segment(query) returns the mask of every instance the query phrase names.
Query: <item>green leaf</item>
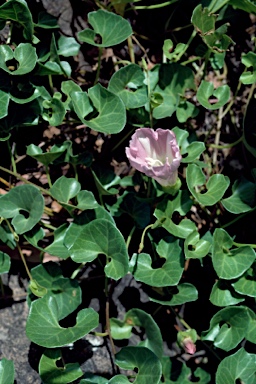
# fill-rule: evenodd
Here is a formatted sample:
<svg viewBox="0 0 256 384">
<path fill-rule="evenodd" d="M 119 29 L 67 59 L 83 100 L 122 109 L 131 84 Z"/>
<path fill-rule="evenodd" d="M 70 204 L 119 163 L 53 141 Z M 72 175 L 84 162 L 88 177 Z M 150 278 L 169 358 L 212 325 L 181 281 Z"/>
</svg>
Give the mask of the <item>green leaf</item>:
<svg viewBox="0 0 256 384">
<path fill-rule="evenodd" d="M 210 322 L 210 329 L 202 333 L 202 340 L 206 340 L 213 341 L 215 346 L 224 350 L 229 351 L 236 347 L 245 337 L 247 332 L 248 326 L 250 322 L 250 317 L 248 308 L 243 306 L 238 307 L 229 307 L 222 309 L 214 315 Z"/>
<path fill-rule="evenodd" d="M 4 3 L 0 8 L 0 20 L 10 20 L 19 23 L 23 28 L 23 35 L 26 40 L 31 41 L 32 41 L 33 37 L 33 25 L 32 16 L 25 0 L 8 0 L 10 1 Z"/>
<path fill-rule="evenodd" d="M 23 75 L 28 73 L 32 71 L 36 64 L 37 59 L 36 50 L 31 44 L 27 43 L 21 43 L 15 48 L 14 52 L 8 45 L 0 45 L 0 68 L 12 75 Z M 11 70 L 6 64 L 6 62 L 11 60 L 14 59 L 18 62 L 18 68 L 15 70 Z M 1 6 L 0 9 L 1 12 Z"/>
<path fill-rule="evenodd" d="M 189 134 L 186 130 L 176 127 L 172 129 L 175 134 L 178 144 L 180 148 L 180 152 L 182 156 L 182 160 L 181 161 L 185 163 L 189 163 L 194 161 L 202 154 L 205 149 L 205 145 L 203 142 L 193 141 L 189 138 Z"/>
<path fill-rule="evenodd" d="M 178 43 L 174 49 L 173 51 L 173 43 L 171 39 L 166 39 L 164 42 L 163 48 L 163 52 L 166 57 L 171 61 L 175 62 L 178 61 L 181 56 L 182 52 L 184 52 L 186 48 L 186 44 L 182 43 Z"/>
<path fill-rule="evenodd" d="M 108 379 L 102 377 L 97 375 L 95 375 L 92 373 L 87 373 L 87 371 L 84 375 L 85 379 L 83 379 L 78 383 L 81 384 L 107 384 L 109 383 Z M 120 375 L 116 376 L 119 377 L 119 376 Z M 122 384 L 122 382 L 119 383 Z"/>
<path fill-rule="evenodd" d="M 40 297 L 42 297 L 46 295 L 47 293 L 47 289 L 44 287 L 39 285 L 36 280 L 33 279 L 30 281 L 29 288 L 35 296 Z"/>
<path fill-rule="evenodd" d="M 216 174 L 211 176 L 205 184 L 205 176 L 202 170 L 197 165 L 193 164 L 189 164 L 187 168 L 187 179 L 186 177 L 188 187 L 190 191 L 196 200 L 201 204 L 205 206 L 210 206 L 216 204 L 221 199 L 228 187 L 230 182 L 228 177 L 221 174 Z M 203 193 L 198 191 L 199 187 L 205 185 L 207 191 Z"/>
<path fill-rule="evenodd" d="M 217 369 L 216 376 L 216 384 L 234 384 L 238 382 L 242 382 L 248 384 L 255 384 L 256 360 L 255 354 L 251 354 L 246 352 L 244 348 L 240 348 L 237 352 L 232 355 L 225 357 L 220 363 Z"/>
<path fill-rule="evenodd" d="M 80 192 L 81 186 L 79 182 L 74 178 L 68 178 L 64 176 L 60 176 L 62 177 L 58 178 L 50 189 L 50 194 L 51 192 L 52 197 L 60 202 L 67 203 Z"/>
<path fill-rule="evenodd" d="M 256 297 L 256 280 L 255 267 L 255 263 L 254 263 L 252 268 L 249 268 L 245 273 L 245 274 L 241 276 L 238 280 L 231 284 L 234 287 L 235 291 L 242 295 L 245 295 L 251 297 Z"/>
<path fill-rule="evenodd" d="M 2 222 L 0 226 L 0 240 L 8 246 L 9 248 L 14 249 L 16 248 L 16 243 L 14 234 L 11 231 L 7 223 L 3 222 Z"/>
<path fill-rule="evenodd" d="M 32 157 L 38 161 L 46 166 L 47 166 L 52 163 L 58 158 L 65 153 L 70 146 L 71 142 L 70 141 L 66 141 L 59 145 L 60 144 L 53 145 L 49 151 L 44 153 L 40 147 L 33 144 L 28 145 L 27 148 L 26 154 Z"/>
<path fill-rule="evenodd" d="M 52 262 L 48 262 L 37 266 L 32 269 L 31 272 L 33 278 L 40 286 L 45 288 L 48 291 L 44 294 L 48 297 L 54 297 L 58 308 L 58 321 L 64 318 L 74 311 L 81 303 L 81 290 L 79 285 L 77 281 L 73 279 L 65 278 L 62 276 L 62 272 L 59 266 Z"/>
<path fill-rule="evenodd" d="M 244 297 L 237 294 L 229 283 L 224 280 L 218 280 L 214 285 L 211 292 L 210 299 L 211 303 L 214 305 L 222 307 L 226 307 L 230 305 L 234 305 L 244 301 Z"/>
<path fill-rule="evenodd" d="M 137 347 L 129 346 L 121 349 L 121 351 L 116 354 L 115 358 L 116 358 L 115 362 L 120 368 L 125 369 L 132 370 L 136 367 L 139 371 L 134 382 L 134 383 L 139 384 L 159 384 L 162 371 L 161 364 L 159 360 L 154 353 L 147 348 L 143 347 Z"/>
<path fill-rule="evenodd" d="M 75 56 L 78 55 L 80 49 L 80 45 L 74 37 L 68 37 L 61 35 L 59 39 L 58 40 L 58 55 L 61 55 L 65 57 Z"/>
<path fill-rule="evenodd" d="M 57 349 L 52 350 L 46 349 L 43 354 L 40 360 L 39 365 L 39 373 L 40 377 L 44 383 L 51 384 L 63 384 L 70 383 L 82 376 L 83 372 L 80 368 L 79 363 L 72 363 L 66 364 L 60 368 L 56 365 L 57 361 L 60 361 L 62 356 L 61 354 L 61 350 Z"/>
<path fill-rule="evenodd" d="M 181 123 L 187 122 L 188 118 L 193 118 L 197 116 L 198 115 L 199 109 L 193 104 L 186 100 L 181 100 L 177 108 L 176 114 L 177 116 L 177 120 Z"/>
<path fill-rule="evenodd" d="M 174 200 L 168 200 L 167 203 L 165 202 L 158 204 L 158 205 L 154 212 L 154 216 L 159 220 L 156 223 L 158 226 L 161 222 L 161 226 L 167 230 L 171 234 L 177 237 L 185 238 L 192 232 L 196 230 L 196 225 L 192 221 L 188 219 L 182 219 L 178 225 L 173 222 L 172 217 L 175 212 L 179 212 L 183 217 L 189 211 L 192 205 L 192 201 L 189 197 L 187 190 L 180 190 Z"/>
<path fill-rule="evenodd" d="M 71 97 L 74 109 L 77 115 L 82 122 L 92 129 L 96 130 L 96 131 L 110 134 L 120 132 L 124 128 L 126 120 L 126 116 L 125 107 L 121 99 L 116 95 L 106 89 L 99 84 L 98 84 L 88 90 L 88 94 L 98 114 L 97 116 L 87 120 L 84 119 L 84 114 L 88 115 L 92 110 L 87 94 L 83 92 L 71 92 Z"/>
<path fill-rule="evenodd" d="M 211 245 L 208 241 L 201 239 L 199 233 L 196 231 L 194 231 L 189 234 L 185 240 L 184 247 L 185 256 L 187 259 L 190 258 L 201 258 L 207 255 L 208 254 L 211 247 Z"/>
<path fill-rule="evenodd" d="M 48 29 L 59 28 L 58 21 L 58 19 L 45 11 L 43 11 L 38 13 L 38 23 L 34 26 L 41 28 Z"/>
<path fill-rule="evenodd" d="M 165 238 L 160 241 L 158 245 L 156 250 L 160 257 L 167 260 L 165 262 L 161 268 L 152 268 L 152 260 L 149 254 L 143 253 L 138 254 L 134 254 L 131 260 L 130 265 L 131 272 L 134 276 L 137 281 L 140 281 L 151 286 L 160 287 L 177 285 L 180 279 L 183 272 L 184 266 L 184 255 L 180 246 L 178 240 L 174 241 L 171 239 Z"/>
<path fill-rule="evenodd" d="M 112 92 L 120 97 L 127 108 L 137 108 L 145 105 L 148 100 L 147 88 L 144 82 L 145 77 L 141 67 L 136 64 L 131 64 L 122 68 L 113 74 L 109 82 L 108 90 Z"/>
<path fill-rule="evenodd" d="M 109 220 L 103 219 L 96 219 L 85 225 L 79 226 L 76 225 L 67 231 L 68 241 L 66 241 L 66 245 L 73 260 L 78 263 L 84 263 L 93 261 L 100 254 L 106 254 L 107 260 L 112 259 L 106 265 L 104 269 L 107 276 L 116 280 L 126 275 L 128 271 L 128 257 L 126 245 L 123 236 L 115 226 Z"/>
<path fill-rule="evenodd" d="M 133 308 L 126 313 L 123 321 L 118 320 L 114 318 L 110 318 L 111 334 L 113 338 L 119 340 L 125 338 L 130 338 L 133 327 L 142 327 L 145 329 L 146 339 L 138 344 L 147 348 L 154 352 L 157 357 L 161 359 L 163 352 L 163 342 L 160 330 L 158 326 L 152 317 L 141 309 Z"/>
<path fill-rule="evenodd" d="M 78 32 L 78 39 L 83 42 L 96 46 L 101 47 L 107 47 L 119 44 L 128 38 L 132 33 L 132 29 L 128 21 L 120 16 L 110 12 L 101 9 L 93 12 L 89 12 L 88 17 L 88 22 L 93 28 L 93 30 L 88 28 L 82 31 Z M 101 43 L 97 43 L 95 40 L 98 34 L 101 38 Z"/>
<path fill-rule="evenodd" d="M 0 252 L 0 274 L 8 273 L 11 265 L 11 263 L 9 255 L 1 251 Z"/>
<path fill-rule="evenodd" d="M 214 268 L 219 277 L 225 279 L 233 279 L 238 277 L 242 275 L 252 265 L 255 260 L 255 251 L 250 247 L 246 245 L 238 248 L 232 249 L 233 244 L 233 240 L 225 230 L 220 228 L 216 228 L 214 232 L 213 237 L 212 260 Z"/>
<path fill-rule="evenodd" d="M 195 88 L 193 71 L 189 68 L 181 65 L 177 63 L 170 63 L 168 64 L 161 64 L 159 71 L 159 80 L 157 85 L 154 89 L 154 92 L 162 96 L 163 102 L 153 110 L 153 118 L 159 119 L 171 116 L 178 107 L 180 95 L 184 97 L 186 89 L 193 89 Z"/>
<path fill-rule="evenodd" d="M 5 358 L 2 358 L 0 361 L 0 383 L 3 384 L 13 384 L 15 375 L 14 364 L 12 360 L 9 360 Z"/>
<path fill-rule="evenodd" d="M 57 303 L 55 298 L 50 296 L 43 296 L 45 297 L 35 300 L 31 305 L 26 326 L 26 333 L 28 338 L 36 344 L 49 348 L 59 347 L 73 342 L 88 334 L 93 329 L 98 326 L 98 314 L 91 308 L 80 310 L 78 313 L 75 326 L 67 328 L 61 327 L 58 322 L 59 318 L 59 312 Z"/>
<path fill-rule="evenodd" d="M 121 180 L 119 176 L 115 176 L 114 179 L 109 182 L 108 182 L 105 180 L 100 180 L 94 171 L 91 168 L 91 170 L 98 192 L 101 196 L 105 195 L 107 196 L 116 195 L 118 192 L 119 191 L 115 188 L 110 188 L 114 185 L 119 184 L 120 180 Z"/>
<path fill-rule="evenodd" d="M 6 117 L 8 113 L 8 109 L 9 101 L 10 97 L 8 93 L 1 90 L 0 91 L 0 118 Z"/>
<path fill-rule="evenodd" d="M 246 68 L 250 69 L 243 73 L 242 74 L 240 77 L 240 81 L 244 84 L 251 84 L 255 83 L 256 79 L 256 54 L 253 52 L 248 52 L 247 54 L 243 54 L 242 57 L 242 62 L 246 67 Z"/>
<path fill-rule="evenodd" d="M 42 118 L 47 121 L 48 121 L 51 126 L 56 126 L 62 124 L 65 116 L 66 110 L 64 104 L 64 103 L 55 96 L 49 100 L 44 100 L 42 104 L 44 109 L 44 111 L 42 114 Z"/>
<path fill-rule="evenodd" d="M 236 8 L 241 9 L 249 13 L 256 13 L 256 6 L 254 2 L 250 0 L 242 0 L 244 1 L 236 0 L 229 0 L 230 4 Z"/>
<path fill-rule="evenodd" d="M 221 86 L 214 90 L 214 86 L 213 83 L 202 80 L 200 85 L 197 91 L 197 98 L 201 105 L 203 106 L 207 109 L 213 110 L 218 109 L 223 106 L 227 103 L 230 97 L 230 89 L 228 85 L 225 85 Z M 210 103 L 209 100 L 210 96 L 214 98 L 214 103 Z"/>
<path fill-rule="evenodd" d="M 52 243 L 44 248 L 39 246 L 38 242 L 44 239 L 44 235 L 45 235 L 43 228 L 39 227 L 34 227 L 31 231 L 25 232 L 27 233 L 23 235 L 30 244 L 31 244 L 36 248 L 42 250 L 40 251 L 46 252 L 54 256 L 57 256 L 63 259 L 69 258 L 69 254 L 67 249 L 64 245 L 64 239 L 68 225 L 69 224 L 65 223 L 58 228 L 53 232 L 54 239 Z"/>
<path fill-rule="evenodd" d="M 22 234 L 30 230 L 38 223 L 42 216 L 44 208 L 44 200 L 42 195 L 39 190 L 35 187 L 31 185 L 22 185 L 12 188 L 7 194 L 0 196 L 0 216 L 7 218 L 12 218 L 11 222 L 17 234 Z M 24 216 L 23 212 L 26 213 L 27 217 Z"/>
<path fill-rule="evenodd" d="M 211 14 L 210 13 L 208 8 L 203 8 L 201 3 L 193 10 L 193 12 L 191 20 L 194 26 L 199 33 L 203 36 L 210 33 L 213 33 L 215 29 L 215 22 L 217 18 L 217 15 Z"/>
<path fill-rule="evenodd" d="M 150 297 L 150 300 L 154 302 L 158 303 L 162 305 L 173 306 L 181 305 L 185 303 L 197 300 L 198 296 L 198 294 L 197 289 L 191 284 L 187 283 L 183 283 L 178 285 L 174 288 L 170 287 L 165 292 L 165 288 L 160 294 L 161 296 L 155 297 Z M 158 298 L 161 297 L 162 295 L 161 299 Z"/>
<path fill-rule="evenodd" d="M 237 214 L 247 212 L 252 210 L 256 203 L 255 198 L 256 184 L 249 181 L 245 179 L 239 180 L 241 181 L 236 180 L 232 187 L 232 194 L 230 197 L 226 198 L 221 201 L 225 209 L 232 213 Z"/>
</svg>

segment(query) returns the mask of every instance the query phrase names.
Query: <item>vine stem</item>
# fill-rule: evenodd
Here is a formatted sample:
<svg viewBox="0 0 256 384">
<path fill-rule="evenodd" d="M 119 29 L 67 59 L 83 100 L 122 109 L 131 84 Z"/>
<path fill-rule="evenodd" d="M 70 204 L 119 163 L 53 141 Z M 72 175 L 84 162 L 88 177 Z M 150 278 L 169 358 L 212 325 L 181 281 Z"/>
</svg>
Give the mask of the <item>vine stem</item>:
<svg viewBox="0 0 256 384">
<path fill-rule="evenodd" d="M 32 276 L 26 262 L 25 258 L 18 242 L 17 240 L 16 242 L 16 246 L 17 248 L 23 263 L 26 270 L 28 276 L 31 281 L 33 280 Z"/>
<path fill-rule="evenodd" d="M 128 250 L 132 237 L 134 232 L 136 228 L 137 227 L 133 226 L 127 238 L 126 242 L 126 246 L 127 250 Z"/>
<path fill-rule="evenodd" d="M 248 244 L 238 243 L 233 241 L 233 245 L 235 245 L 237 247 L 241 247 L 248 246 L 252 248 L 256 248 L 256 244 Z"/>
<path fill-rule="evenodd" d="M 148 225 L 148 226 L 144 228 L 141 238 L 141 240 L 139 246 L 138 253 L 141 253 L 142 249 L 143 251 L 144 246 L 144 242 L 146 231 L 151 228 L 154 224 L 152 224 Z"/>
<path fill-rule="evenodd" d="M 117 354 L 116 353 L 116 351 L 115 347 L 111 333 L 110 321 L 109 312 L 109 296 L 108 283 L 108 279 L 109 278 L 105 277 L 105 287 L 106 305 L 105 309 L 106 323 L 106 330 L 108 334 L 109 340 L 110 342 L 113 355 Z"/>
<path fill-rule="evenodd" d="M 98 82 L 100 73 L 101 65 L 101 60 L 103 51 L 103 47 L 99 47 L 98 59 L 98 63 L 95 79 L 94 84 L 95 86 Z"/>
</svg>

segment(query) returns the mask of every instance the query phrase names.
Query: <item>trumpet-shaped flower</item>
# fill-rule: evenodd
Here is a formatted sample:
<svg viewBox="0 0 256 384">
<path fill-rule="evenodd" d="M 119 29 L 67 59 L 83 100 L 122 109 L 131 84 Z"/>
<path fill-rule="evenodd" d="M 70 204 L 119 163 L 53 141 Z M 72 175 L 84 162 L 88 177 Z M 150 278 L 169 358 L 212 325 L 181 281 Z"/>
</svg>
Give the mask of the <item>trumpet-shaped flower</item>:
<svg viewBox="0 0 256 384">
<path fill-rule="evenodd" d="M 164 187 L 172 186 L 176 183 L 178 174 L 177 170 L 180 164 L 181 156 L 175 135 L 172 131 L 159 128 L 155 131 L 150 128 L 138 128 L 131 138 L 129 145 L 126 149 L 126 154 L 132 166 L 139 171 L 150 177 L 154 178 L 158 183 Z"/>
</svg>

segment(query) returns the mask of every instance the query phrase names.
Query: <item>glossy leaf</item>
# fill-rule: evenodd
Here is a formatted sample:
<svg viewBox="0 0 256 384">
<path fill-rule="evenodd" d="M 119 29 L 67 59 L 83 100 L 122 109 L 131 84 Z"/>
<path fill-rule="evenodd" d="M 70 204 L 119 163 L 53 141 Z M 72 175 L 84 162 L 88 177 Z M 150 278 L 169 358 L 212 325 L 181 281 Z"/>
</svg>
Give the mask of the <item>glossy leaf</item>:
<svg viewBox="0 0 256 384">
<path fill-rule="evenodd" d="M 32 302 L 26 325 L 26 333 L 28 338 L 36 344 L 49 348 L 59 347 L 73 342 L 84 336 L 93 329 L 98 326 L 98 314 L 91 308 L 79 310 L 74 327 L 64 328 L 59 325 L 59 315 L 57 303 L 54 297 L 49 296 L 45 296 Z"/>
<path fill-rule="evenodd" d="M 238 280 L 231 284 L 234 287 L 235 291 L 242 295 L 245 295 L 251 297 L 256 297 L 256 280 L 255 267 L 255 263 L 254 263 L 252 268 L 249 268 L 245 273 L 245 274 L 241 276 Z"/>
<path fill-rule="evenodd" d="M 223 106 L 227 103 L 230 97 L 230 89 L 228 85 L 224 85 L 219 87 L 215 90 L 213 83 L 202 80 L 202 81 L 197 91 L 197 98 L 201 105 L 205 107 L 207 109 L 213 110 L 218 109 Z M 215 103 L 210 103 L 209 100 L 210 96 L 211 97 L 218 100 L 213 102 Z"/>
<path fill-rule="evenodd" d="M 233 279 L 238 277 L 242 275 L 252 265 L 255 260 L 255 252 L 251 247 L 247 246 L 231 249 L 233 245 L 233 241 L 227 232 L 223 229 L 217 228 L 214 232 L 213 238 L 212 259 L 213 265 L 216 272 L 220 278 L 227 279 Z"/>
<path fill-rule="evenodd" d="M 176 136 L 176 138 L 180 148 L 180 152 L 182 156 L 182 160 L 181 161 L 185 163 L 189 163 L 194 161 L 202 154 L 205 149 L 205 144 L 202 142 L 192 141 L 191 143 L 189 140 L 189 133 L 185 130 L 183 130 L 177 127 L 176 127 L 172 129 Z"/>
<path fill-rule="evenodd" d="M 81 187 L 80 183 L 74 178 L 68 178 L 64 176 L 60 176 L 62 177 L 58 178 L 50 189 L 50 192 L 54 199 L 58 200 L 59 202 L 68 203 L 70 199 L 71 199 L 77 195 L 80 191 Z"/>
<path fill-rule="evenodd" d="M 162 343 L 163 343 L 161 334 L 160 330 L 158 326 L 155 322 L 151 315 L 148 314 L 141 309 L 133 308 L 126 313 L 123 321 L 113 318 L 110 319 L 111 333 L 113 339 L 119 339 L 130 338 L 132 331 L 132 327 L 143 327 L 145 330 L 146 339 L 138 344 L 139 345 L 150 349 L 160 360 L 163 354 L 163 350 Z"/>
<path fill-rule="evenodd" d="M 230 305 L 234 305 L 244 301 L 244 297 L 236 293 L 232 287 L 228 283 L 223 280 L 218 280 L 214 285 L 211 292 L 210 296 L 210 300 L 213 305 L 222 307 L 226 307 Z"/>
<path fill-rule="evenodd" d="M 253 52 L 248 52 L 247 54 L 243 54 L 242 57 L 242 63 L 249 69 L 240 76 L 240 81 L 244 84 L 251 84 L 255 83 L 256 79 L 256 54 Z"/>
<path fill-rule="evenodd" d="M 110 12 L 101 9 L 94 12 L 89 12 L 88 17 L 88 22 L 93 28 L 93 30 L 88 28 L 78 33 L 78 39 L 83 42 L 96 46 L 101 47 L 106 47 L 113 46 L 119 44 L 128 38 L 132 33 L 132 29 L 128 21 L 120 16 Z M 95 40 L 98 34 L 101 38 L 101 43 L 97 43 Z"/>
<path fill-rule="evenodd" d="M 188 187 L 190 191 L 196 200 L 201 204 L 205 206 L 210 206 L 215 204 L 221 199 L 228 187 L 230 182 L 228 177 L 221 174 L 216 174 L 211 176 L 206 183 L 204 172 L 203 174 L 202 170 L 197 165 L 193 164 L 189 164 L 187 168 L 187 175 L 186 179 Z M 198 191 L 199 187 L 203 186 L 204 184 L 207 190 L 207 191 L 203 193 Z"/>
<path fill-rule="evenodd" d="M 127 108 L 137 108 L 145 105 L 148 100 L 147 88 L 144 82 L 145 77 L 141 67 L 136 64 L 131 64 L 122 68 L 113 74 L 109 82 L 108 90 L 119 96 L 122 100 L 124 104 Z"/>
<path fill-rule="evenodd" d="M 159 80 L 157 85 L 154 89 L 154 92 L 162 96 L 163 102 L 153 110 L 153 117 L 157 119 L 165 118 L 172 115 L 177 108 L 179 103 L 179 95 L 184 95 L 186 89 L 193 89 L 195 88 L 193 71 L 189 68 L 176 63 L 170 63 L 168 64 L 161 64 L 159 71 Z"/>
<path fill-rule="evenodd" d="M 181 248 L 177 239 L 176 241 L 168 240 L 167 238 L 161 240 L 158 245 L 156 250 L 160 257 L 166 259 L 165 262 L 161 268 L 151 268 L 152 260 L 149 254 L 146 253 L 134 254 L 131 260 L 131 265 L 130 269 L 136 280 L 143 282 L 151 286 L 160 287 L 170 286 L 177 285 L 180 279 L 183 272 L 184 266 L 184 256 Z"/>
<path fill-rule="evenodd" d="M 62 124 L 66 112 L 65 107 L 61 100 L 60 100 L 56 97 L 54 97 L 49 100 L 44 100 L 42 104 L 44 109 L 44 111 L 42 114 L 42 118 L 47 121 L 48 121 L 50 125 L 55 126 Z"/>
<path fill-rule="evenodd" d="M 88 95 L 83 92 L 72 92 L 71 97 L 74 109 L 77 115 L 84 124 L 95 130 L 99 132 L 108 133 L 117 133 L 121 131 L 124 127 L 126 120 L 126 114 L 124 105 L 121 99 L 117 96 L 103 87 L 99 84 L 98 84 L 88 90 Z M 98 114 L 97 116 L 92 118 L 89 120 L 84 119 L 92 110 L 88 96 L 91 100 Z"/>
<path fill-rule="evenodd" d="M 44 207 L 44 200 L 42 195 L 39 190 L 35 187 L 31 185 L 21 185 L 11 189 L 7 194 L 0 196 L 0 216 L 7 218 L 12 218 L 11 222 L 17 234 L 22 234 L 32 229 L 39 221 L 43 213 Z M 24 216 L 23 212 L 25 212 L 28 217 Z"/>
<path fill-rule="evenodd" d="M 0 226 L 0 240 L 5 244 L 11 249 L 15 249 L 16 245 L 15 237 L 13 233 L 11 231 L 7 223 L 3 222 L 2 222 Z"/>
<path fill-rule="evenodd" d="M 37 24 L 34 25 L 37 27 L 47 29 L 59 28 L 58 22 L 57 18 L 44 11 L 38 13 L 38 20 Z"/>
<path fill-rule="evenodd" d="M 172 201 L 164 202 L 158 205 L 154 212 L 154 216 L 159 220 L 156 223 L 157 226 L 161 222 L 161 226 L 167 230 L 171 234 L 177 237 L 185 238 L 192 232 L 196 230 L 196 225 L 191 220 L 187 219 L 182 219 L 178 225 L 173 222 L 172 217 L 174 212 L 178 212 L 183 216 L 189 211 L 192 205 L 192 202 L 186 190 L 183 190 L 178 192 L 177 196 Z"/>
<path fill-rule="evenodd" d="M 216 376 L 216 384 L 228 384 L 226 383 L 234 384 L 238 382 L 238 380 L 244 383 L 249 384 L 255 384 L 256 360 L 255 354 L 251 354 L 246 352 L 244 348 L 240 348 L 237 352 L 231 355 L 224 358 L 220 363 L 217 369 Z"/>
<path fill-rule="evenodd" d="M 0 118 L 7 116 L 8 112 L 9 99 L 10 97 L 8 93 L 1 90 L 0 91 Z"/>
<path fill-rule="evenodd" d="M 63 384 L 70 383 L 77 379 L 83 375 L 83 371 L 80 369 L 80 365 L 77 363 L 72 363 L 66 364 L 60 368 L 56 365 L 57 361 L 60 361 L 62 357 L 61 354 L 61 350 L 57 349 L 46 349 L 43 354 L 40 360 L 39 365 L 39 373 L 40 377 L 44 383 L 51 384 Z"/>
<path fill-rule="evenodd" d="M 58 55 L 60 55 L 66 57 L 74 56 L 78 55 L 80 49 L 80 45 L 74 37 L 68 37 L 61 35 L 59 39 L 58 40 Z"/>
<path fill-rule="evenodd" d="M 111 261 L 107 263 L 104 269 L 107 276 L 116 280 L 126 275 L 128 271 L 128 256 L 124 238 L 116 227 L 109 221 L 105 219 L 96 219 L 85 225 L 79 227 L 78 229 L 75 225 L 73 232 L 69 231 L 67 233 L 69 237 L 66 245 L 73 260 L 78 263 L 83 263 L 90 262 L 97 258 L 99 254 L 103 254 L 107 256 L 107 260 L 111 259 Z"/>
<path fill-rule="evenodd" d="M 174 288 L 170 287 L 165 293 L 165 291 L 161 292 L 161 296 L 155 297 L 150 297 L 150 300 L 154 302 L 158 303 L 162 305 L 173 306 L 181 305 L 188 302 L 194 301 L 198 299 L 198 293 L 196 287 L 189 283 L 183 283 L 178 285 Z"/>
<path fill-rule="evenodd" d="M 27 154 L 46 166 L 47 166 L 52 163 L 58 158 L 65 153 L 70 145 L 70 141 L 66 141 L 62 143 L 64 144 L 58 145 L 53 145 L 50 149 L 49 151 L 43 153 L 42 149 L 38 146 L 31 144 L 27 146 L 27 150 L 26 152 Z"/>
<path fill-rule="evenodd" d="M 116 354 L 115 358 L 115 363 L 121 368 L 130 370 L 136 367 L 139 371 L 134 382 L 134 383 L 139 384 L 159 384 L 162 371 L 161 364 L 159 360 L 154 353 L 147 348 L 143 347 L 135 347 L 129 346 L 121 349 L 121 351 Z"/>
<path fill-rule="evenodd" d="M 9 255 L 1 251 L 0 252 L 0 275 L 6 273 L 8 273 L 11 265 L 11 261 Z"/>
<path fill-rule="evenodd" d="M 239 181 L 235 181 L 232 187 L 232 194 L 230 197 L 226 198 L 221 201 L 225 209 L 232 213 L 237 214 L 247 212 L 253 209 L 256 204 L 255 197 L 256 188 L 256 184 L 249 181 L 245 179 Z"/>
<path fill-rule="evenodd" d="M 201 258 L 207 255 L 209 252 L 211 245 L 207 240 L 201 239 L 199 233 L 196 231 L 194 231 L 189 234 L 185 240 L 184 247 L 185 256 L 187 259 L 190 258 Z"/>
<path fill-rule="evenodd" d="M 173 50 L 173 46 L 174 47 L 173 43 L 171 39 L 166 39 L 164 42 L 163 49 L 164 55 L 171 61 L 176 62 L 179 58 L 182 52 L 184 52 L 186 48 L 186 44 L 182 43 L 178 43 Z"/>
<path fill-rule="evenodd" d="M 28 73 L 32 71 L 36 65 L 37 57 L 35 48 L 31 44 L 27 43 L 21 43 L 16 47 L 14 51 L 7 45 L 0 45 L 0 68 L 12 75 L 23 75 Z M 6 62 L 11 60 L 14 59 L 18 62 L 18 68 L 11 70 L 6 64 Z"/>
<path fill-rule="evenodd" d="M 247 307 L 242 306 L 238 307 L 229 307 L 222 309 L 213 316 L 210 322 L 210 329 L 202 333 L 202 340 L 206 340 L 213 341 L 215 346 L 224 350 L 229 351 L 236 347 L 245 337 L 247 332 L 248 326 L 250 322 L 250 315 Z"/>
<path fill-rule="evenodd" d="M 249 13 L 256 13 L 256 6 L 254 2 L 250 0 L 245 0 L 241 2 L 240 0 L 230 0 L 230 4 L 234 6 L 236 8 L 241 9 Z"/>
<path fill-rule="evenodd" d="M 44 287 L 47 291 L 45 295 L 48 297 L 54 297 L 58 308 L 58 321 L 64 318 L 74 311 L 81 303 L 82 298 L 81 297 L 82 293 L 79 285 L 76 280 L 63 277 L 60 267 L 52 262 L 48 262 L 37 266 L 32 268 L 31 273 L 33 278 L 40 286 Z"/>
<path fill-rule="evenodd" d="M 14 364 L 12 360 L 9 360 L 5 358 L 2 358 L 0 361 L 0 383 L 3 384 L 13 384 L 15 375 Z"/>
<path fill-rule="evenodd" d="M 203 8 L 201 3 L 193 10 L 193 12 L 191 20 L 194 26 L 198 32 L 202 35 L 204 35 L 211 32 L 212 34 L 215 29 L 215 22 L 217 18 L 217 15 L 211 14 L 210 13 L 208 8 Z"/>
<path fill-rule="evenodd" d="M 10 0 L 1 5 L 0 10 L 0 20 L 10 20 L 19 23 L 23 28 L 23 35 L 26 40 L 31 41 L 32 41 L 33 37 L 33 23 L 32 16 L 25 0 Z"/>
<path fill-rule="evenodd" d="M 199 109 L 193 104 L 186 100 L 181 100 L 177 108 L 176 114 L 178 122 L 182 123 L 186 122 L 189 118 L 193 118 L 197 116 L 199 111 Z"/>
</svg>

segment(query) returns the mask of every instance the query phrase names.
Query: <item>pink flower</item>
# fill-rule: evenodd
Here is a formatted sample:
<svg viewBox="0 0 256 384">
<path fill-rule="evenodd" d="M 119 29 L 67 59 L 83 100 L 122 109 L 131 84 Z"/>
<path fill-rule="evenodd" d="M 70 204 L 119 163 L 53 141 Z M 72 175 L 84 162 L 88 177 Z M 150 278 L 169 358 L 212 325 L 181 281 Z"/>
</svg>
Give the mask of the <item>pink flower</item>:
<svg viewBox="0 0 256 384">
<path fill-rule="evenodd" d="M 126 154 L 132 166 L 139 171 L 150 177 L 154 178 L 158 183 L 164 187 L 173 186 L 176 182 L 178 174 L 177 170 L 180 164 L 181 156 L 175 135 L 172 131 L 159 128 L 155 131 L 150 128 L 138 128 L 131 138 L 129 147 L 126 147 Z"/>
</svg>

